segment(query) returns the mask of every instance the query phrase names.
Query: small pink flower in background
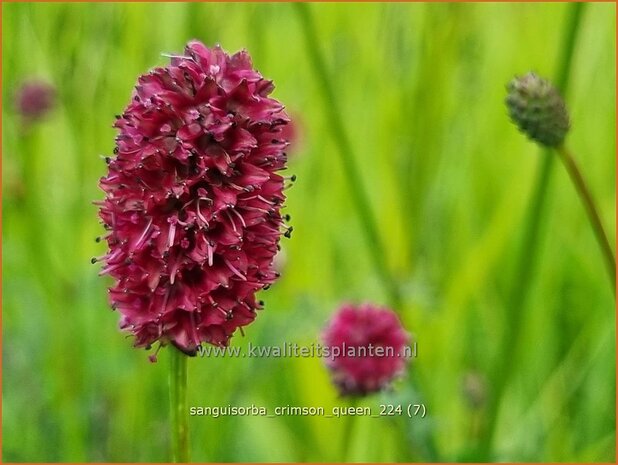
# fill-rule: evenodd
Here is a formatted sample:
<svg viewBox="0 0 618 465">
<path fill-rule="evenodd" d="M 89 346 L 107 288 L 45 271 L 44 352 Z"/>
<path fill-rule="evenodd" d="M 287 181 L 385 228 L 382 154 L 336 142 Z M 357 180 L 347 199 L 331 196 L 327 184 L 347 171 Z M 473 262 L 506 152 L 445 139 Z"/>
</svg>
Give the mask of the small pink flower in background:
<svg viewBox="0 0 618 465">
<path fill-rule="evenodd" d="M 256 298 L 256 292 L 270 285 L 278 276 L 273 264 L 281 234 L 289 234 L 280 210 L 285 198 L 283 191 L 285 178 L 276 173 L 285 168 L 287 143 L 280 134 L 289 120 L 279 101 L 268 97 L 275 87 L 254 70 L 249 56 L 244 50 L 229 57 L 220 47 L 208 48 L 198 41 L 188 43 L 183 55 L 173 55 L 169 66 L 155 69 L 139 78 L 132 100 L 115 124 L 120 132 L 116 139 L 115 157 L 108 159 L 109 173 L 99 182 L 107 197 L 100 204 L 100 216 L 109 232 L 106 237 L 109 247 L 102 272 L 116 279 L 110 293 L 111 305 L 121 313 L 121 328 L 135 334 L 135 347 L 148 347 L 158 341 L 163 345 L 170 343 L 189 355 L 194 355 L 203 342 L 226 346 L 235 330 L 252 322 L 262 305 Z"/>
<path fill-rule="evenodd" d="M 342 395 L 365 395 L 384 389 L 404 370 L 407 360 L 406 348 L 410 341 L 410 336 L 403 328 L 398 317 L 393 311 L 370 304 L 364 304 L 357 307 L 346 303 L 337 312 L 324 330 L 322 336 L 323 341 L 330 353 L 326 363 L 331 372 L 332 378 Z"/>
<path fill-rule="evenodd" d="M 39 80 L 30 80 L 24 82 L 17 90 L 14 97 L 16 110 L 26 121 L 33 121 L 41 119 L 49 113 L 54 108 L 56 93 L 55 88 L 49 83 Z"/>
</svg>

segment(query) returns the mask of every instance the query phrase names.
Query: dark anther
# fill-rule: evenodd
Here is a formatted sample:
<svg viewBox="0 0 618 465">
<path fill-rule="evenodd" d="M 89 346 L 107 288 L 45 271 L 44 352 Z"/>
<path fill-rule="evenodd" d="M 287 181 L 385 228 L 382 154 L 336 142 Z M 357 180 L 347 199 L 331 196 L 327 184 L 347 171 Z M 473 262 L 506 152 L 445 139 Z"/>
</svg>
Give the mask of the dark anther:
<svg viewBox="0 0 618 465">
<path fill-rule="evenodd" d="M 91 257 L 91 264 L 93 264 L 97 263 L 98 259 L 97 261 L 97 258 L 93 257 L 92 259 Z"/>
<path fill-rule="evenodd" d="M 291 216 L 290 214 L 286 214 L 284 217 L 284 218 L 286 221 L 290 221 L 291 220 Z"/>
<path fill-rule="evenodd" d="M 95 242 L 99 243 L 101 241 L 101 237 L 100 236 L 95 238 Z"/>
<path fill-rule="evenodd" d="M 115 147 L 113 151 L 114 154 L 118 154 L 119 150 L 119 147 Z"/>
<path fill-rule="evenodd" d="M 297 178 L 297 177 L 295 174 L 291 176 L 290 180 L 293 182 L 295 182 Z"/>
<path fill-rule="evenodd" d="M 270 289 L 271 285 L 269 284 L 268 284 L 264 286 L 263 289 L 263 290 L 267 290 Z"/>
</svg>

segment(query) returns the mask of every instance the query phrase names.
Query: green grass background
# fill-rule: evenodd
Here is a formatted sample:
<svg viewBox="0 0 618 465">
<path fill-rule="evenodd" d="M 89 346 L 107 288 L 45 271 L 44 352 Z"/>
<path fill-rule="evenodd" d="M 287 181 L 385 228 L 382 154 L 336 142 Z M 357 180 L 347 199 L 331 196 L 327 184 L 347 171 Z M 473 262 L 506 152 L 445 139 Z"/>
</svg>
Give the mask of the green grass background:
<svg viewBox="0 0 618 465">
<path fill-rule="evenodd" d="M 99 155 L 112 153 L 114 133 L 111 124 L 127 103 L 137 76 L 167 61 L 160 53 L 180 51 L 192 37 L 233 51 L 247 47 L 259 71 L 276 82 L 275 96 L 285 103 L 303 136 L 288 165 L 299 176 L 287 203 L 295 233 L 284 242 L 285 264 L 281 280 L 263 295 L 267 308 L 233 345 L 315 342 L 324 323 L 343 300 L 388 302 L 375 269 L 350 194 L 297 13 L 289 4 L 2 4 L 2 246 L 3 325 L 2 461 L 169 461 L 167 355 L 164 349 L 154 365 L 117 328 L 117 317 L 106 302 L 107 281 L 89 259 L 105 252 L 93 239 L 102 232 L 92 200 L 103 197 L 96 184 L 106 169 Z M 418 342 L 419 355 L 394 391 L 367 398 L 360 405 L 424 401 L 429 415 L 423 419 L 357 418 L 352 425 L 350 450 L 343 456 L 341 442 L 348 419 L 309 417 L 190 417 L 192 458 L 197 461 L 382 461 L 475 460 L 492 386 L 483 383 L 508 328 L 508 297 L 529 199 L 542 154 L 509 123 L 503 103 L 506 83 L 513 75 L 531 70 L 553 77 L 569 4 L 310 4 L 345 126 L 378 224 L 386 260 L 404 295 L 401 315 Z M 529 281 L 529 300 L 523 311 L 521 348 L 502 363 L 514 370 L 500 403 L 492 459 L 515 461 L 615 461 L 615 304 L 599 252 L 582 206 L 561 164 L 555 163 L 538 237 L 539 265 Z M 611 237 L 615 237 L 615 4 L 589 4 L 585 10 L 576 46 L 567 98 L 573 121 L 569 142 L 591 187 Z M 319 359 L 190 359 L 189 363 L 189 405 L 333 406 L 347 403 L 338 398 Z M 15 89 L 29 77 L 42 77 L 57 86 L 58 108 L 43 122 L 25 131 L 12 105 Z M 462 387 L 476 381 L 476 394 Z"/>
</svg>

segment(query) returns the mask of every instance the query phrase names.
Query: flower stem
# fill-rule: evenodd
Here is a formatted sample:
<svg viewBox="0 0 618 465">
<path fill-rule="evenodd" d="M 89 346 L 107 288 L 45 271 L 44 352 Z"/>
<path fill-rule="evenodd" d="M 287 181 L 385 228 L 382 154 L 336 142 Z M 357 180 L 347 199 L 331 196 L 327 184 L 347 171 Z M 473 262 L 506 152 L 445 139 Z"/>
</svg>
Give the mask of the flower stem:
<svg viewBox="0 0 618 465">
<path fill-rule="evenodd" d="M 400 310 L 402 301 L 400 291 L 396 282 L 387 267 L 385 250 L 378 233 L 377 223 L 372 211 L 367 193 L 364 188 L 360 172 L 356 163 L 351 144 L 344 127 L 336 93 L 319 46 L 314 24 L 308 5 L 304 3 L 293 3 L 303 26 L 307 48 L 312 65 L 317 77 L 324 102 L 324 106 L 330 126 L 331 132 L 347 176 L 353 201 L 366 239 L 373 263 L 387 292 L 392 307 Z"/>
<path fill-rule="evenodd" d="M 514 275 L 506 306 L 507 311 L 504 335 L 489 380 L 493 391 L 488 401 L 487 419 L 480 437 L 478 460 L 489 461 L 495 433 L 500 404 L 505 390 L 514 372 L 515 358 L 520 340 L 521 328 L 531 280 L 535 273 L 542 219 L 554 161 L 552 150 L 545 147 L 542 154 L 542 164 L 539 170 L 527 214 L 527 218 Z M 564 40 L 560 52 L 555 83 L 564 98 L 569 82 L 571 65 L 585 3 L 573 3 L 568 6 L 569 10 L 565 28 Z"/>
<path fill-rule="evenodd" d="M 187 420 L 187 356 L 175 348 L 171 346 L 170 374 L 169 380 L 170 386 L 170 405 L 172 436 L 172 453 L 173 461 L 177 463 L 189 463 L 189 457 L 188 425 Z"/>
<path fill-rule="evenodd" d="M 341 462 L 347 462 L 349 458 L 352 441 L 352 435 L 354 420 L 355 416 L 350 415 L 344 418 L 343 432 L 341 446 L 342 446 L 341 453 Z M 356 398 L 351 398 L 348 407 L 355 409 L 358 404 Z"/>
<path fill-rule="evenodd" d="M 616 262 L 614 254 L 607 235 L 600 218 L 596 204 L 576 162 L 570 151 L 563 145 L 556 149 L 574 185 L 587 213 L 594 232 L 604 257 L 608 273 L 610 278 L 614 296 L 616 295 Z"/>
</svg>

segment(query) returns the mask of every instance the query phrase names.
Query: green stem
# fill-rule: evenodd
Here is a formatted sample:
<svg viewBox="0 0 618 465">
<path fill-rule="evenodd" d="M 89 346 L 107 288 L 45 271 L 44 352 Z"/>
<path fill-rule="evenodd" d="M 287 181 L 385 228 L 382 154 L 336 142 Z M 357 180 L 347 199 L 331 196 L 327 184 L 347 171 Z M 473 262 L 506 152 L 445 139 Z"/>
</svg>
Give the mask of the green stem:
<svg viewBox="0 0 618 465">
<path fill-rule="evenodd" d="M 488 417 L 479 445 L 480 460 L 490 460 L 489 456 L 492 449 L 500 403 L 507 385 L 514 371 L 515 357 L 520 340 L 521 326 L 531 281 L 534 275 L 538 256 L 538 249 L 541 226 L 552 169 L 555 157 L 550 149 L 543 149 L 541 165 L 530 202 L 518 260 L 516 265 L 512 288 L 507 303 L 507 314 L 506 329 L 493 371 L 490 376 L 490 382 L 493 392 L 488 402 Z M 562 95 L 565 96 L 568 86 L 572 61 L 585 3 L 571 3 L 569 9 L 565 29 L 564 41 L 560 51 L 555 82 Z"/>
<path fill-rule="evenodd" d="M 614 296 L 616 295 L 616 263 L 615 256 L 604 228 L 597 209 L 596 204 L 576 162 L 570 151 L 565 146 L 561 146 L 556 149 L 574 185 L 587 213 L 597 240 L 602 251 L 610 278 Z"/>
<path fill-rule="evenodd" d="M 342 448 L 341 453 L 341 461 L 344 462 L 348 461 L 349 456 L 352 444 L 352 435 L 354 420 L 355 417 L 350 415 L 344 419 L 343 432 L 341 444 Z M 357 398 L 351 398 L 348 407 L 352 408 L 356 408 L 358 404 Z"/>
<path fill-rule="evenodd" d="M 172 436 L 172 451 L 173 461 L 177 463 L 189 463 L 188 423 L 187 422 L 187 414 L 188 410 L 187 405 L 187 356 L 180 351 L 173 347 L 170 347 L 170 375 L 169 379 L 170 385 L 170 405 Z"/>
<path fill-rule="evenodd" d="M 316 74 L 324 102 L 324 106 L 330 126 L 332 135 L 346 173 L 353 201 L 364 231 L 373 263 L 388 294 L 391 305 L 399 310 L 403 301 L 397 284 L 387 267 L 385 249 L 379 237 L 377 224 L 370 205 L 369 198 L 363 186 L 360 172 L 355 161 L 352 146 L 345 130 L 341 115 L 337 96 L 323 56 L 321 52 L 315 28 L 308 5 L 304 3 L 295 3 L 294 5 L 303 26 L 307 49 L 312 63 L 312 67 Z"/>
</svg>

